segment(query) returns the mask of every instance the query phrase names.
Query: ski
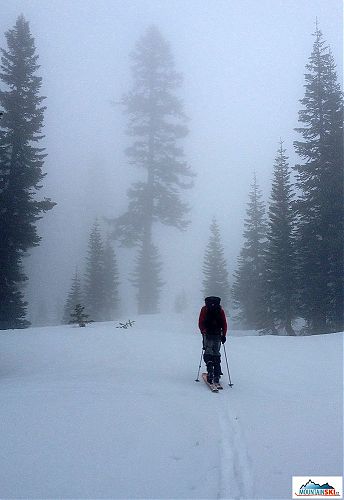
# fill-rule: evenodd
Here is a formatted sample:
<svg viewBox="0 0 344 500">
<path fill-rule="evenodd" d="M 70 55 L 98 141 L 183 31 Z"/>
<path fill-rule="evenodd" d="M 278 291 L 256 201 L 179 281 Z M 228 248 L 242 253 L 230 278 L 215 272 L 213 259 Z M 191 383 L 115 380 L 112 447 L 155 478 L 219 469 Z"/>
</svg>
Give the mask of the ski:
<svg viewBox="0 0 344 500">
<path fill-rule="evenodd" d="M 219 383 L 214 383 L 214 384 L 217 388 L 219 390 L 223 390 L 223 386 Z"/>
<path fill-rule="evenodd" d="M 207 380 L 207 373 L 202 373 L 202 377 L 207 386 L 209 387 L 212 392 L 219 392 L 219 390 L 216 386 L 215 384 L 210 384 Z"/>
</svg>

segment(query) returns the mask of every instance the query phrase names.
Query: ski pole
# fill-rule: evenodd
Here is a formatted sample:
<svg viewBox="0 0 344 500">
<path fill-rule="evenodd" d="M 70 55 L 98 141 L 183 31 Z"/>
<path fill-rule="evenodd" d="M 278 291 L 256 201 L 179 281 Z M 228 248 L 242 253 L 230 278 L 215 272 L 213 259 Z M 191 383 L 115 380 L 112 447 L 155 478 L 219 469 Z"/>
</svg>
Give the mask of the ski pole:
<svg viewBox="0 0 344 500">
<path fill-rule="evenodd" d="M 225 356 L 227 368 L 228 373 L 229 383 L 228 385 L 231 387 L 234 385 L 232 384 L 229 370 L 228 361 L 226 351 L 225 345 L 223 343 L 224 353 L 225 351 Z"/>
<path fill-rule="evenodd" d="M 198 369 L 197 378 L 194 380 L 197 382 L 199 382 L 199 375 L 201 366 L 202 358 L 203 348 L 202 348 L 200 360 Z"/>
</svg>

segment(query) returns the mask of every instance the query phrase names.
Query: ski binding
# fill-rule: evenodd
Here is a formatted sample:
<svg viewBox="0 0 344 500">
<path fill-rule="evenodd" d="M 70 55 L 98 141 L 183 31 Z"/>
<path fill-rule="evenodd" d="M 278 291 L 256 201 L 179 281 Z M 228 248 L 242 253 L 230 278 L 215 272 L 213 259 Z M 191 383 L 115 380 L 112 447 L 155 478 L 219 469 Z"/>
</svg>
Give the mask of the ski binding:
<svg viewBox="0 0 344 500">
<path fill-rule="evenodd" d="M 207 380 L 207 373 L 202 373 L 202 377 L 204 381 L 213 393 L 214 392 L 219 392 L 219 388 L 214 384 L 210 384 Z"/>
</svg>

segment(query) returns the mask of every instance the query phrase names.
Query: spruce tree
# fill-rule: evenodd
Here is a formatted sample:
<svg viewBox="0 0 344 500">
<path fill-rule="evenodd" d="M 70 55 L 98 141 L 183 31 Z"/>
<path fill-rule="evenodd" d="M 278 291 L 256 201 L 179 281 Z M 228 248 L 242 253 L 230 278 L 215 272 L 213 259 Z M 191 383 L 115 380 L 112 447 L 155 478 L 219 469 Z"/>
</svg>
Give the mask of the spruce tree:
<svg viewBox="0 0 344 500">
<path fill-rule="evenodd" d="M 132 185 L 128 192 L 129 205 L 126 212 L 115 220 L 115 236 L 119 238 L 123 245 L 140 247 L 135 282 L 138 289 L 139 312 L 144 313 L 152 313 L 158 310 L 159 289 L 161 285 L 159 275 L 160 263 L 154 260 L 158 250 L 154 244 L 152 231 L 154 223 L 158 222 L 185 230 L 188 223 L 185 217 L 188 211 L 187 204 L 180 199 L 180 190 L 192 186 L 190 179 L 194 176 L 186 162 L 180 142 L 188 133 L 182 103 L 176 94 L 181 84 L 181 75 L 175 71 L 173 58 L 168 44 L 163 38 L 158 29 L 154 26 L 149 28 L 137 44 L 132 56 L 133 64 L 132 68 L 133 82 L 132 90 L 124 96 L 122 102 L 129 120 L 127 133 L 132 139 L 132 145 L 125 150 L 130 164 L 141 169 L 140 179 Z"/>
<path fill-rule="evenodd" d="M 344 302 L 343 291 L 343 228 L 344 214 L 343 205 L 343 97 L 337 78 L 333 57 L 317 24 L 314 36 L 313 49 L 306 68 L 304 98 L 300 101 L 303 107 L 299 112 L 299 122 L 303 125 L 295 130 L 302 135 L 302 139 L 294 143 L 296 151 L 304 163 L 295 165 L 297 184 L 301 194 L 297 202 L 298 220 L 298 245 L 301 267 L 300 274 L 302 311 L 311 333 L 320 333 L 328 331 L 340 331 L 344 328 L 343 313 Z"/>
<path fill-rule="evenodd" d="M 293 189 L 290 178 L 290 169 L 286 153 L 281 140 L 274 165 L 273 179 L 268 214 L 267 248 L 265 262 L 265 274 L 266 280 L 265 285 L 268 299 L 267 304 L 270 308 L 270 316 L 276 328 L 285 332 L 290 335 L 296 335 L 291 324 L 296 315 L 297 289 L 297 266 L 295 244 L 295 213 L 293 203 Z"/>
<path fill-rule="evenodd" d="M 104 315 L 103 319 L 108 321 L 116 318 L 119 313 L 119 275 L 116 255 L 110 241 L 108 239 L 105 245 L 103 253 L 104 275 Z"/>
<path fill-rule="evenodd" d="M 86 269 L 84 279 L 84 296 L 87 309 L 94 321 L 101 321 L 104 319 L 106 298 L 105 287 L 104 251 L 104 249 L 98 221 L 96 221 L 92 227 L 89 238 L 86 263 Z"/>
<path fill-rule="evenodd" d="M 76 305 L 81 303 L 83 301 L 81 284 L 79 274 L 76 268 L 72 281 L 71 289 L 70 289 L 64 308 L 63 321 L 62 319 L 63 324 L 68 324 L 71 318 L 72 314 L 75 310 Z"/>
<path fill-rule="evenodd" d="M 71 314 L 71 318 L 69 322 L 69 324 L 78 324 L 80 328 L 81 327 L 85 327 L 87 323 L 90 323 L 94 321 L 89 319 L 89 315 L 85 313 L 85 307 L 78 303 L 78 304 L 75 305 L 74 309 Z"/>
<path fill-rule="evenodd" d="M 131 281 L 137 289 L 138 314 L 156 314 L 159 310 L 159 304 L 160 290 L 164 284 L 161 278 L 161 272 L 162 266 L 157 247 L 150 241 L 144 241 L 139 249 L 138 255 L 136 259 L 136 266 Z"/>
<path fill-rule="evenodd" d="M 243 328 L 262 329 L 268 326 L 267 308 L 264 284 L 265 279 L 264 268 L 264 260 L 266 248 L 266 237 L 267 227 L 265 213 L 265 206 L 262 200 L 262 194 L 258 186 L 255 174 L 247 208 L 247 214 L 244 223 L 244 243 L 238 259 L 238 267 L 234 275 L 234 281 L 232 289 L 233 304 L 237 311 L 237 319 Z"/>
<path fill-rule="evenodd" d="M 230 288 L 226 260 L 224 256 L 224 249 L 221 241 L 220 230 L 215 218 L 214 218 L 210 226 L 210 237 L 205 252 L 203 266 L 203 273 L 204 277 L 203 282 L 203 293 L 204 297 L 209 296 L 219 296 L 222 300 L 222 304 L 226 310 L 229 306 L 230 296 Z"/>
<path fill-rule="evenodd" d="M 28 327 L 29 323 L 25 318 L 27 304 L 24 300 L 23 285 L 27 279 L 22 267 L 22 259 L 28 249 L 37 246 L 41 238 L 37 235 L 36 223 L 42 216 L 41 214 L 51 209 L 54 205 L 50 199 L 36 200 L 35 194 L 42 187 L 44 156 L 44 149 L 36 145 L 42 138 L 43 117 L 45 108 L 42 104 L 44 97 L 39 96 L 42 80 L 36 73 L 39 68 L 34 41 L 27 22 L 23 16 L 19 16 L 13 29 L 6 32 L 7 50 L 2 49 L 0 80 L 5 85 L 0 92 L 0 104 L 4 112 L 0 125 L 0 281 L 0 329 Z"/>
</svg>

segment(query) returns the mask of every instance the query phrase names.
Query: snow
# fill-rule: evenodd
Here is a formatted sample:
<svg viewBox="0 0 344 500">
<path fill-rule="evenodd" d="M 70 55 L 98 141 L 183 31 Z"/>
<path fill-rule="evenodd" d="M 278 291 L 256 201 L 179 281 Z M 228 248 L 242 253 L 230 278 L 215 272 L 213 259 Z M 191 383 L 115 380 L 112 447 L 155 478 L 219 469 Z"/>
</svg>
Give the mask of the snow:
<svg viewBox="0 0 344 500">
<path fill-rule="evenodd" d="M 134 327 L 126 329 L 115 328 L 117 323 L 93 323 L 84 328 L 69 326 L 36 328 L 2 332 L 0 338 L 0 393 L 1 402 L 0 425 L 0 498 L 188 498 L 192 499 L 239 498 L 246 499 L 291 498 L 292 475 L 343 475 L 343 334 L 320 335 L 311 337 L 241 336 L 239 332 L 229 338 L 226 345 L 233 387 L 229 388 L 224 357 L 222 365 L 224 390 L 213 394 L 202 381 L 195 383 L 201 351 L 200 335 L 196 334 L 197 317 L 136 316 Z"/>
</svg>

